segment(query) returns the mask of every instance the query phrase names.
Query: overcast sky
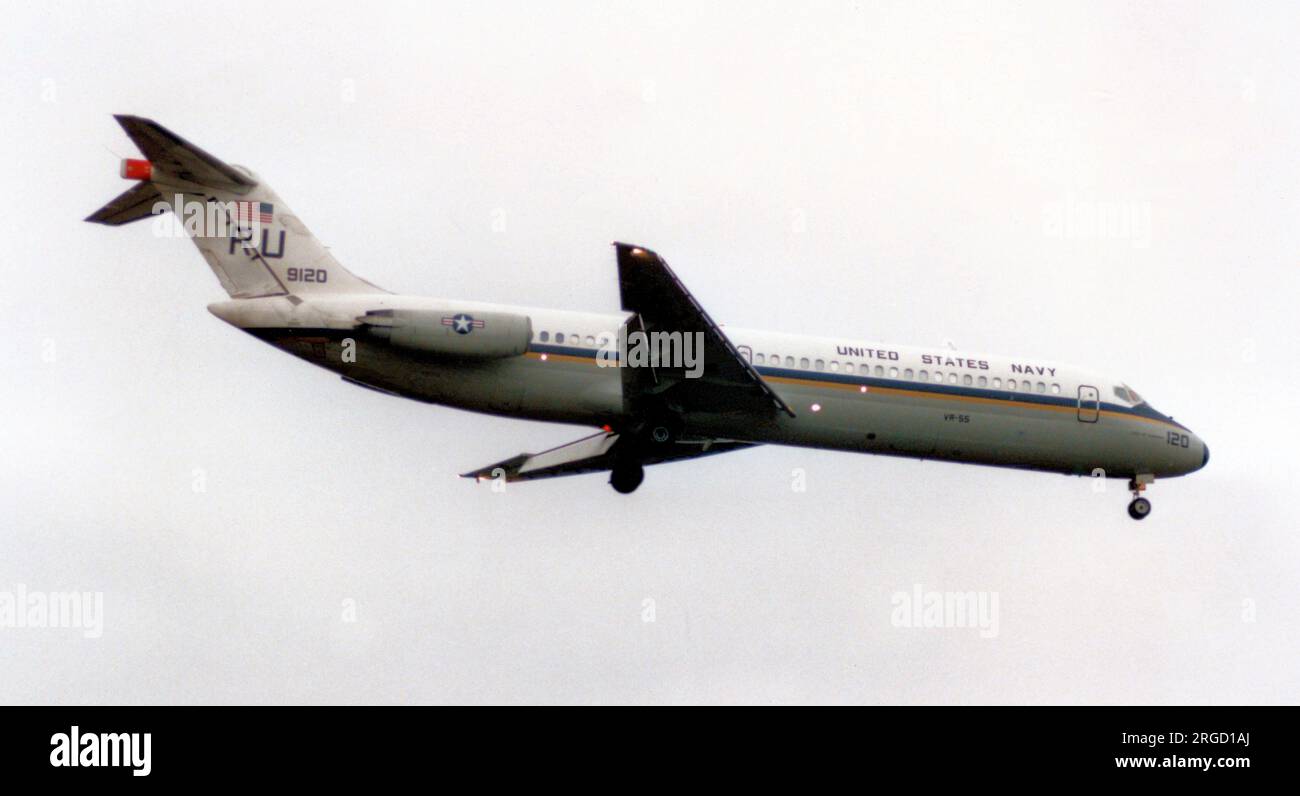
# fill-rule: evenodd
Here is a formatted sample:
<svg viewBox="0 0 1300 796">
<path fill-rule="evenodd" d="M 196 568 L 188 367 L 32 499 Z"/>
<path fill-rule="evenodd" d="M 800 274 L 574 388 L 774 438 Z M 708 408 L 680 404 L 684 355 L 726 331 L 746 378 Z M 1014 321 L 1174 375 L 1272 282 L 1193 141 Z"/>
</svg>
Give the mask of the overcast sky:
<svg viewBox="0 0 1300 796">
<path fill-rule="evenodd" d="M 0 703 L 557 702 L 1176 703 L 1297 702 L 1300 525 L 1295 504 L 1300 137 L 1294 4 L 794 3 L 385 4 L 37 4 L 5 3 L 0 39 L 0 146 L 6 152 L 0 321 L 6 365 L 0 407 L 0 591 L 103 592 L 102 637 L 71 628 L 0 628 Z M 1214 455 L 1205 471 L 1154 485 L 1152 517 L 1131 522 L 1123 483 L 947 464 L 772 447 L 650 469 L 639 492 L 620 497 L 597 475 L 491 489 L 455 478 L 456 473 L 577 438 L 585 429 L 479 416 L 362 391 L 228 327 L 204 309 L 226 296 L 190 242 L 154 238 L 147 223 L 112 230 L 80 220 L 122 190 L 116 158 L 136 155 L 110 113 L 150 116 L 223 159 L 255 168 L 349 269 L 397 292 L 594 311 L 618 309 L 612 240 L 633 241 L 659 250 L 716 319 L 739 326 L 1062 360 L 1116 375 L 1206 439 Z M 999 629 L 897 627 L 893 596 L 915 589 L 997 595 Z"/>
</svg>

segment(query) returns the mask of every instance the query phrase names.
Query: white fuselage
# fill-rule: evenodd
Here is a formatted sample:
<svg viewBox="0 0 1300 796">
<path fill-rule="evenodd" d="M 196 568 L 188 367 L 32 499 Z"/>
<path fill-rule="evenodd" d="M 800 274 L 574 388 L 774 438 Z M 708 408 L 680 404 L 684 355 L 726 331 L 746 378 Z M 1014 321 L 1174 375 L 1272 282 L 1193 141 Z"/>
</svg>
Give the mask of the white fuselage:
<svg viewBox="0 0 1300 796">
<path fill-rule="evenodd" d="M 796 336 L 727 326 L 724 332 L 796 414 L 757 419 L 748 413 L 689 414 L 683 433 L 715 438 L 938 459 L 1110 477 L 1173 477 L 1199 469 L 1209 456 L 1205 444 L 1188 429 L 1157 412 L 1116 379 L 1050 361 L 873 343 L 850 338 Z M 615 338 L 628 315 L 583 313 L 386 294 L 312 296 L 294 301 L 283 296 L 225 301 L 208 307 L 220 318 L 294 354 L 335 371 L 355 383 L 413 399 L 506 416 L 590 426 L 618 426 L 625 413 L 619 368 L 606 366 L 597 352 Z M 516 313 L 531 318 L 532 341 L 521 356 L 481 360 L 440 357 L 401 349 L 367 336 L 356 320 L 365 313 L 385 309 Z"/>
</svg>

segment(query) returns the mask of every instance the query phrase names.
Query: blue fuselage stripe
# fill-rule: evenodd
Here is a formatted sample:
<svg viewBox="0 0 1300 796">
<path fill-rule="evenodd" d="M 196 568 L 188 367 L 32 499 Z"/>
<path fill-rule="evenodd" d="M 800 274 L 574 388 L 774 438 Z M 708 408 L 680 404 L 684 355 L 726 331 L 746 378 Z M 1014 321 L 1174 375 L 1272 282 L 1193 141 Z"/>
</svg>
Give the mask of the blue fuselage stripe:
<svg viewBox="0 0 1300 796">
<path fill-rule="evenodd" d="M 961 397 L 971 397 L 1010 402 L 1038 404 L 1047 406 L 1078 407 L 1078 398 L 1060 395 L 1049 395 L 957 385 L 942 384 L 817 371 L 811 371 L 764 366 L 754 366 L 759 375 L 833 384 L 897 389 Z M 1099 401 L 1099 410 L 1159 420 L 1186 429 L 1182 425 L 1144 403 L 1135 407 Z M 595 359 L 599 349 L 584 348 L 533 343 L 530 347 L 531 351 L 583 358 Z M 610 352 L 610 362 L 618 362 L 617 353 Z"/>
</svg>

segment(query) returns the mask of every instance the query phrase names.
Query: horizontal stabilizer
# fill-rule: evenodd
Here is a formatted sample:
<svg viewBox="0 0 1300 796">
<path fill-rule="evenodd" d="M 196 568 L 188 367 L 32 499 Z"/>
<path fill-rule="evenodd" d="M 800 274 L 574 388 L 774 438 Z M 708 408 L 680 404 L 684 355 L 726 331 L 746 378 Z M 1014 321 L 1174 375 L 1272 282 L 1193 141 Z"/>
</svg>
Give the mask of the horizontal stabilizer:
<svg viewBox="0 0 1300 796">
<path fill-rule="evenodd" d="M 215 189 L 224 189 L 241 196 L 257 185 L 256 180 L 175 134 L 150 119 L 128 115 L 116 115 L 114 117 L 151 164 L 154 172 L 162 172 L 163 181 L 173 178 Z"/>
<path fill-rule="evenodd" d="M 121 194 L 86 218 L 85 221 L 113 226 L 120 226 L 152 215 L 155 204 L 161 200 L 161 194 L 151 183 L 142 182 Z"/>
</svg>

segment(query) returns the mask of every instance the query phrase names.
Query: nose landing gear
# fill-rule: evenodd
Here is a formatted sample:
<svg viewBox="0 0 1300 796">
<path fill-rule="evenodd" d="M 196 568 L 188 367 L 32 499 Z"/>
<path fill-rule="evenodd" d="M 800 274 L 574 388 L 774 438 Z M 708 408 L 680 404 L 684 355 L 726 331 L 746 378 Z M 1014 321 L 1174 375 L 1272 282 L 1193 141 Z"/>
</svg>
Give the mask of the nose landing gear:
<svg viewBox="0 0 1300 796">
<path fill-rule="evenodd" d="M 1151 511 L 1151 502 L 1145 498 L 1138 497 L 1129 503 L 1128 510 L 1129 516 L 1136 520 L 1144 519 Z"/>
<path fill-rule="evenodd" d="M 1134 497 L 1128 506 L 1128 515 L 1135 520 L 1142 520 L 1150 514 L 1152 507 L 1149 500 L 1141 496 L 1147 485 L 1155 480 L 1153 476 L 1144 474 L 1138 474 L 1130 482 L 1129 487 Z"/>
</svg>

